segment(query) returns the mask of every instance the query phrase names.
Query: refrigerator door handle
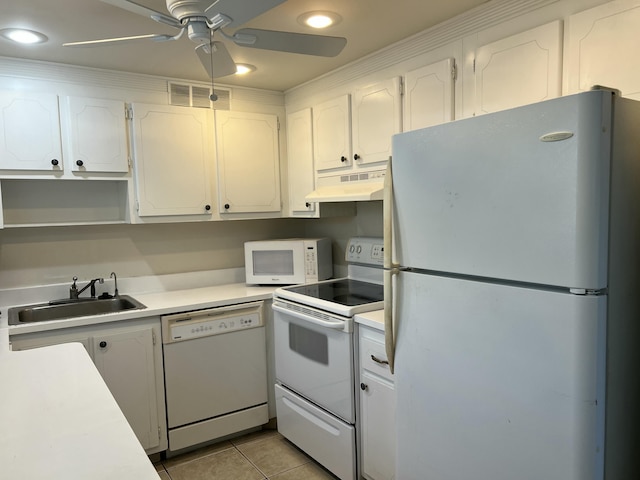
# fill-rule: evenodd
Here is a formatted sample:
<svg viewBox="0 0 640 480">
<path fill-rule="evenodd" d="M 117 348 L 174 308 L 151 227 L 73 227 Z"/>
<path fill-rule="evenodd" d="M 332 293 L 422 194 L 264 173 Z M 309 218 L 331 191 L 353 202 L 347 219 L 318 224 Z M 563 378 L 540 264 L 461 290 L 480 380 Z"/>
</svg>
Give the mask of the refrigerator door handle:
<svg viewBox="0 0 640 480">
<path fill-rule="evenodd" d="M 397 277 L 399 270 L 396 268 L 384 270 L 384 283 L 385 287 L 384 308 L 385 349 L 389 366 L 390 372 L 394 374 L 395 340 L 395 306 L 396 302 L 395 295 L 395 289 Z"/>
<path fill-rule="evenodd" d="M 393 375 L 394 369 L 395 341 L 395 334 L 394 330 L 395 322 L 395 287 L 396 277 L 399 271 L 398 265 L 394 264 L 393 247 L 393 203 L 392 158 L 390 158 L 387 165 L 384 182 L 383 213 L 384 249 L 384 316 L 385 338 L 385 350 L 389 364 L 390 371 Z"/>
</svg>

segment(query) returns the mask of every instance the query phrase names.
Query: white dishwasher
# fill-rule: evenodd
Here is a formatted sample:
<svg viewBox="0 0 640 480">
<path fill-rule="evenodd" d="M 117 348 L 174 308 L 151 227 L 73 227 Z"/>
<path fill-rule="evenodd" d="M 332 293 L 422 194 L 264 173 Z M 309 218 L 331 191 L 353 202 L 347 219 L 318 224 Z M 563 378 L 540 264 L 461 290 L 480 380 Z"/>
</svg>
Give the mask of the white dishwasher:
<svg viewBox="0 0 640 480">
<path fill-rule="evenodd" d="M 268 423 L 266 350 L 265 331 L 263 320 L 263 302 L 252 302 L 176 314 L 162 317 L 162 328 L 167 414 L 169 433 L 169 451 L 174 451 Z"/>
</svg>

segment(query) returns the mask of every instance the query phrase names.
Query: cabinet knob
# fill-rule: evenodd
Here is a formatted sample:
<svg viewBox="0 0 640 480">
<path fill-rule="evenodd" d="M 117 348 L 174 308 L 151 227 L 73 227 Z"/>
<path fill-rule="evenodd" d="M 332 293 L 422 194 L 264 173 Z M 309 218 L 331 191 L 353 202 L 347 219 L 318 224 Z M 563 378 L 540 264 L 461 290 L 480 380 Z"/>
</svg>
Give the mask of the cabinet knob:
<svg viewBox="0 0 640 480">
<path fill-rule="evenodd" d="M 209 204 L 205 205 L 205 209 L 206 211 L 210 211 L 211 209 L 211 205 L 207 205 Z"/>
<path fill-rule="evenodd" d="M 77 166 L 82 167 L 83 165 L 83 161 L 81 160 L 77 160 L 76 163 Z"/>
<path fill-rule="evenodd" d="M 368 385 L 364 383 L 361 383 L 360 386 L 361 390 L 364 391 L 368 390 Z"/>
<path fill-rule="evenodd" d="M 308 209 L 309 208 L 311 204 L 308 202 L 306 202 L 305 205 Z"/>
<path fill-rule="evenodd" d="M 227 210 L 231 207 L 230 206 L 228 203 L 224 205 L 225 210 Z"/>
<path fill-rule="evenodd" d="M 341 162 L 346 162 L 347 160 L 348 159 L 344 156 L 341 156 Z"/>
<path fill-rule="evenodd" d="M 51 163 L 53 166 L 57 166 L 59 165 L 59 161 L 57 159 L 53 159 L 52 158 Z"/>
<path fill-rule="evenodd" d="M 356 160 L 356 161 L 361 158 L 358 154 L 354 154 L 354 160 Z"/>
<path fill-rule="evenodd" d="M 105 348 L 107 346 L 107 342 L 105 341 L 100 341 L 99 346 L 101 348 Z"/>
</svg>

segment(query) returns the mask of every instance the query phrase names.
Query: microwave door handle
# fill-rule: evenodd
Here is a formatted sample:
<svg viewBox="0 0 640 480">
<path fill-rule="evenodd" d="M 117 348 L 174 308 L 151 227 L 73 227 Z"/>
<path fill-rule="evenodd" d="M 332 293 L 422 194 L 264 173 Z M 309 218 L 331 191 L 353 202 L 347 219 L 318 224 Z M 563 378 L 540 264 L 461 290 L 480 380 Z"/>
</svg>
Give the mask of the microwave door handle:
<svg viewBox="0 0 640 480">
<path fill-rule="evenodd" d="M 334 322 L 330 321 L 323 320 L 301 312 L 295 311 L 290 310 L 282 307 L 275 303 L 272 306 L 273 310 L 295 317 L 322 327 L 339 330 L 345 330 L 345 322 L 340 320 Z"/>
</svg>

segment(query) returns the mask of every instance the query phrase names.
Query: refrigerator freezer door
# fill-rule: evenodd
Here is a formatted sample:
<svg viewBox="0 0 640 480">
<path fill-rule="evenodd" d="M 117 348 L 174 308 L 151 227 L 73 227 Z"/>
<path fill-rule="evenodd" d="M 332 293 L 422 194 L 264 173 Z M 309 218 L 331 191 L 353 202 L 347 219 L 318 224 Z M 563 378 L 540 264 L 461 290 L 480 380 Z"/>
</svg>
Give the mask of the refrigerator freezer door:
<svg viewBox="0 0 640 480">
<path fill-rule="evenodd" d="M 429 478 L 452 480 L 512 480 L 516 479 L 579 480 L 602 478 L 604 387 L 604 346 L 606 297 L 581 296 L 412 273 L 402 272 L 398 280 L 399 312 L 395 383 L 397 395 L 397 478 L 405 480 Z"/>
<path fill-rule="evenodd" d="M 458 121 L 394 136 L 393 179 L 396 252 L 401 266 L 542 284 L 589 289 L 606 288 L 607 229 L 608 225 L 611 92 L 592 91 L 518 108 Z"/>
</svg>

